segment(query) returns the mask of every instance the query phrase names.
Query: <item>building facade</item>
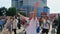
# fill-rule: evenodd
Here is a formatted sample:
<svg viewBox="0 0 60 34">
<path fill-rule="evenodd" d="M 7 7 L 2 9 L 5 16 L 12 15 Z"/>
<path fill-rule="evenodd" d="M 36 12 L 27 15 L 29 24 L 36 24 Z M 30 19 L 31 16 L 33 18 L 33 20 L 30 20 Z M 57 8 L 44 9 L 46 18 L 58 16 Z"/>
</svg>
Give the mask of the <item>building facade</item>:
<svg viewBox="0 0 60 34">
<path fill-rule="evenodd" d="M 25 10 L 27 14 L 29 14 L 31 7 L 33 11 L 34 7 L 34 3 L 38 1 L 39 3 L 39 5 L 37 9 L 37 14 L 35 14 L 39 17 L 41 12 L 49 12 L 49 8 L 47 6 L 47 0 L 12 0 L 12 7 L 16 7 L 16 9 L 21 10 Z"/>
</svg>

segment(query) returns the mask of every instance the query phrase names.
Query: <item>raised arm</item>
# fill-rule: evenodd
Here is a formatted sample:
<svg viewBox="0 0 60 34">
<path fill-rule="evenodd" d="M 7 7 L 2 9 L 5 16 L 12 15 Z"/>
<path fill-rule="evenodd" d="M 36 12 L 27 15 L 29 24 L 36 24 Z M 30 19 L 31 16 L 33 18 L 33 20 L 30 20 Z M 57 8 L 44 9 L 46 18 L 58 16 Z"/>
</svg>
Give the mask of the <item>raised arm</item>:
<svg viewBox="0 0 60 34">
<path fill-rule="evenodd" d="M 25 19 L 25 16 L 24 16 L 19 13 L 17 14 L 19 15 L 21 19 Z"/>
<path fill-rule="evenodd" d="M 34 5 L 34 13 L 33 18 L 35 19 L 36 18 L 36 14 L 37 8 L 39 4 L 37 1 Z"/>
</svg>

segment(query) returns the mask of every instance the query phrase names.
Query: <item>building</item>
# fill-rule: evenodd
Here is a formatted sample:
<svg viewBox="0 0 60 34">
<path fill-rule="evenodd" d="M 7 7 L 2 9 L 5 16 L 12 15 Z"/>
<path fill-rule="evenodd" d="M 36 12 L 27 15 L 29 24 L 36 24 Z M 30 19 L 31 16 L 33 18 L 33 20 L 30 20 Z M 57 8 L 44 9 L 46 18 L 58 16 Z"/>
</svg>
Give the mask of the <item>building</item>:
<svg viewBox="0 0 60 34">
<path fill-rule="evenodd" d="M 39 5 L 37 9 L 37 14 L 35 14 L 39 17 L 40 16 L 40 12 L 48 12 L 49 14 L 49 8 L 47 6 L 47 0 L 12 0 L 12 7 L 16 7 L 17 10 L 19 10 L 23 11 L 24 10 L 27 14 L 28 15 L 30 11 L 31 7 L 33 11 L 34 7 L 34 3 L 38 1 L 39 3 Z"/>
</svg>

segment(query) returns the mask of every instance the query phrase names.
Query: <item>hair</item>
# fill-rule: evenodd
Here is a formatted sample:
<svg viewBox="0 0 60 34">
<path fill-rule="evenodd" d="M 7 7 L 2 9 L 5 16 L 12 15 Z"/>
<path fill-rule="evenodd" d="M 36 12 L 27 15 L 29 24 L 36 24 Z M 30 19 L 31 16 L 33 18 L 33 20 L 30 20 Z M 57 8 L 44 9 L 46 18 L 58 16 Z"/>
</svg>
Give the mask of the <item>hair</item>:
<svg viewBox="0 0 60 34">
<path fill-rule="evenodd" d="M 14 18 L 13 17 L 9 18 L 14 20 Z"/>
<path fill-rule="evenodd" d="M 15 15 L 15 19 L 17 19 L 17 15 Z"/>
<path fill-rule="evenodd" d="M 47 16 L 44 18 L 49 19 L 49 17 Z"/>
</svg>

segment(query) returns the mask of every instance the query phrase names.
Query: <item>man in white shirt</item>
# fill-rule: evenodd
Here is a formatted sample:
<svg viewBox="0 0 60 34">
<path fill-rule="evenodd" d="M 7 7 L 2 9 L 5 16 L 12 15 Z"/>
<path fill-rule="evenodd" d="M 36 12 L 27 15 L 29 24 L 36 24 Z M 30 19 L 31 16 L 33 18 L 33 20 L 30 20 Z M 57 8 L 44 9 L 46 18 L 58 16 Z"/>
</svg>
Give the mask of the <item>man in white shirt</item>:
<svg viewBox="0 0 60 34">
<path fill-rule="evenodd" d="M 38 2 L 34 4 L 34 12 L 30 12 L 29 18 L 27 17 L 25 17 L 18 13 L 18 14 L 21 18 L 22 19 L 26 20 L 27 21 L 26 28 L 25 27 L 26 34 L 37 34 L 36 29 L 38 28 L 36 27 L 40 25 L 37 25 L 39 22 L 36 17 L 36 11 L 38 4 Z"/>
</svg>

